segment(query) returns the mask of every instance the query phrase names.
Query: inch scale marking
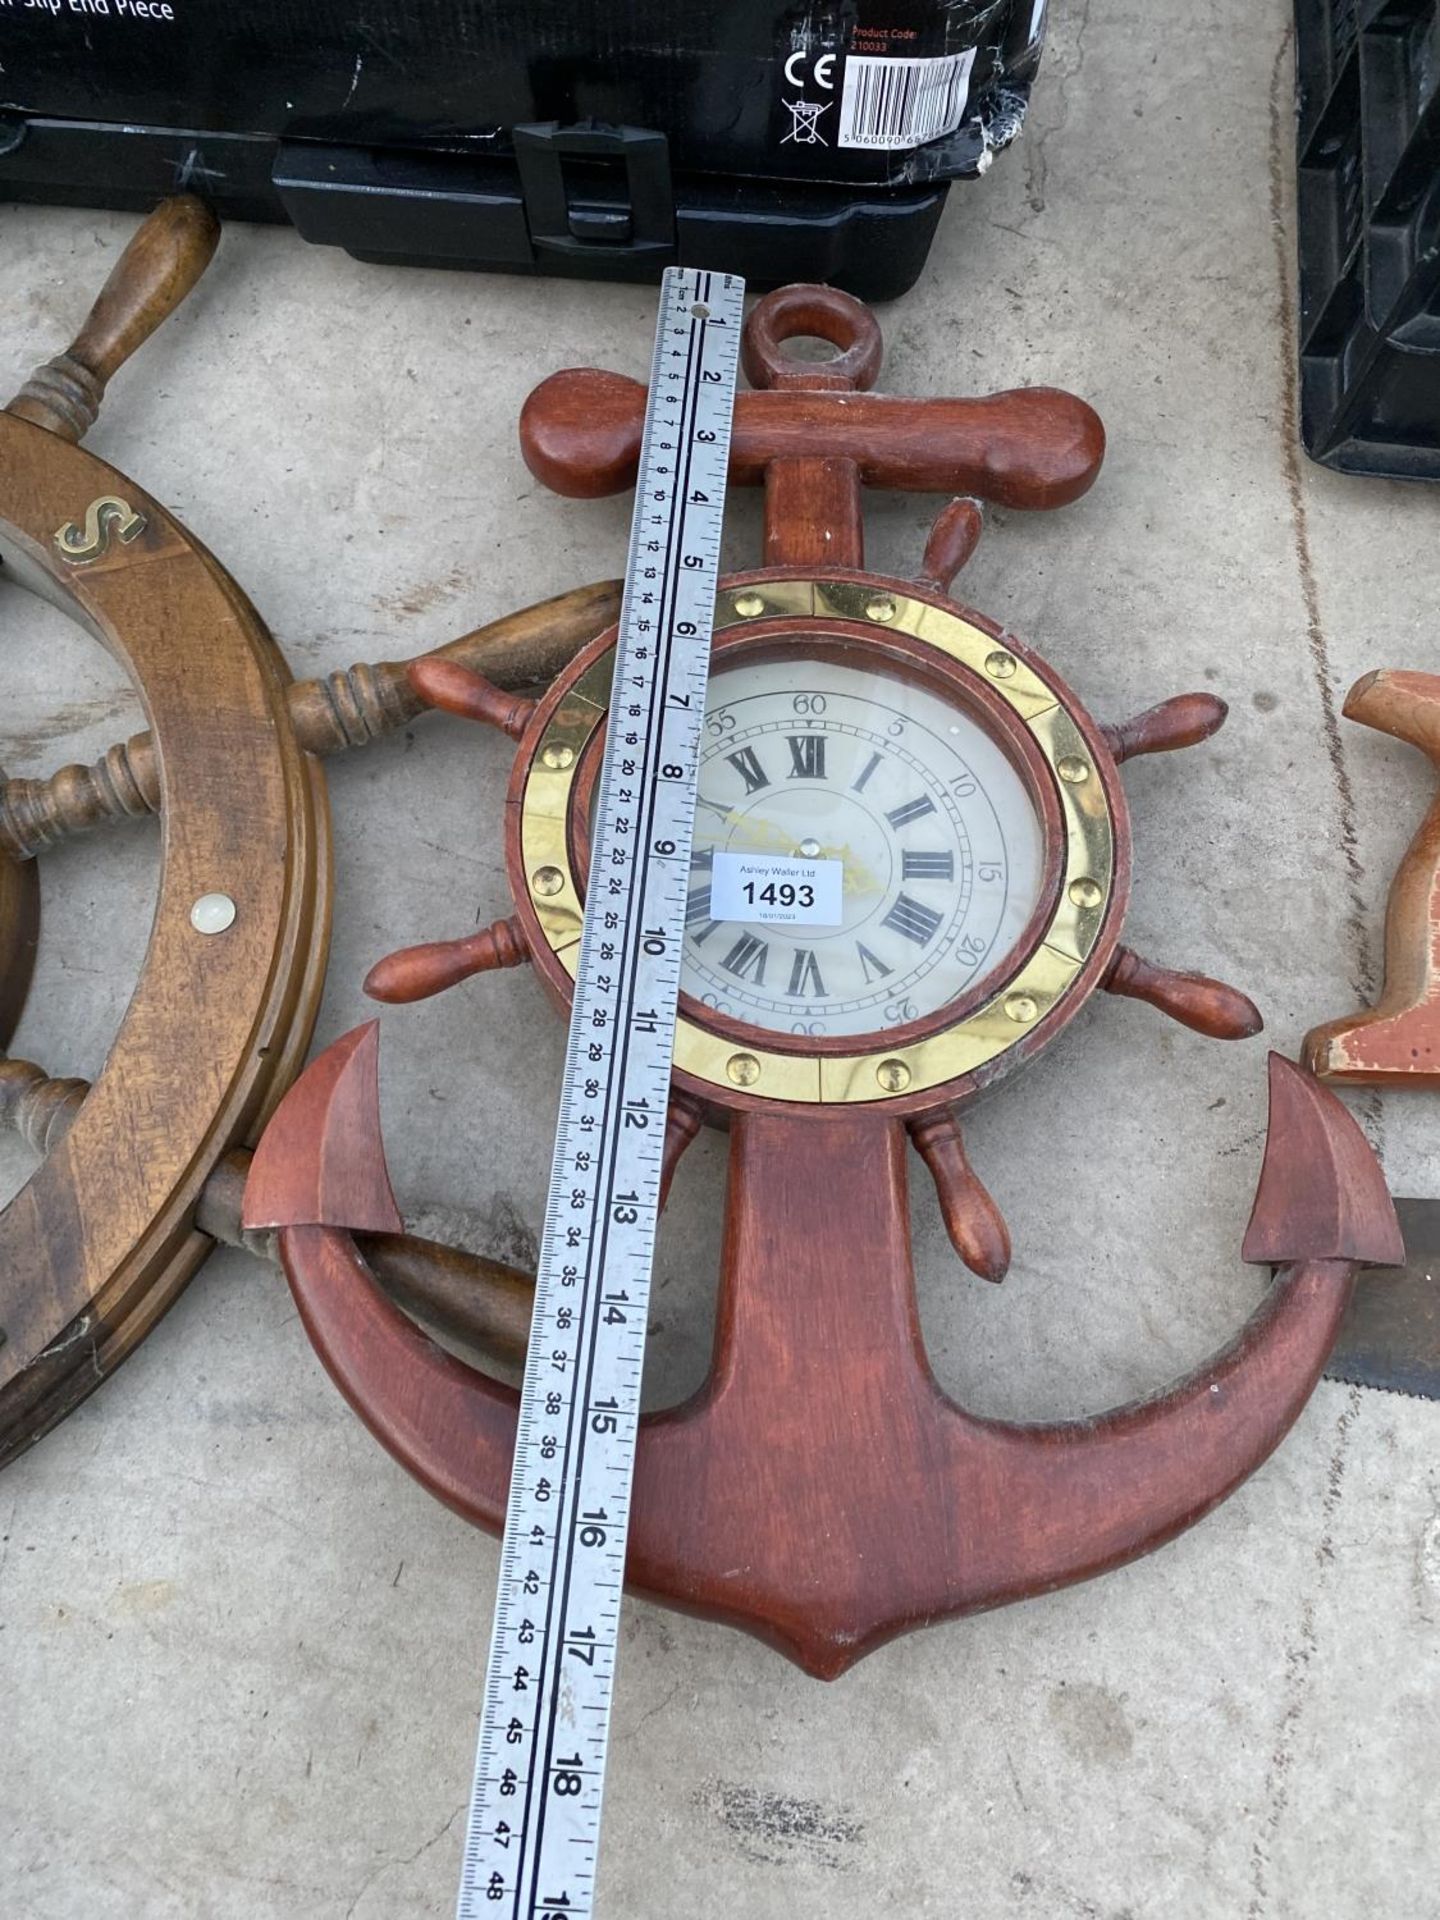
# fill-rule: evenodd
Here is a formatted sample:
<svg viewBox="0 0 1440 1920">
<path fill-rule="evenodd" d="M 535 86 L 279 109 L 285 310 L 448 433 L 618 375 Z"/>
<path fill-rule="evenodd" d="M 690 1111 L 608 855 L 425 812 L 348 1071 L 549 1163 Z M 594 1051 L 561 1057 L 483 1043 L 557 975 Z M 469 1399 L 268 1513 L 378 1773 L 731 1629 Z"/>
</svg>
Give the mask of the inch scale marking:
<svg viewBox="0 0 1440 1920">
<path fill-rule="evenodd" d="M 693 825 L 745 285 L 738 277 L 671 268 L 664 277 L 617 646 L 606 748 L 591 832 L 591 863 L 504 1539 L 456 1920 L 584 1920 L 592 1911 L 606 1757 Z"/>
</svg>

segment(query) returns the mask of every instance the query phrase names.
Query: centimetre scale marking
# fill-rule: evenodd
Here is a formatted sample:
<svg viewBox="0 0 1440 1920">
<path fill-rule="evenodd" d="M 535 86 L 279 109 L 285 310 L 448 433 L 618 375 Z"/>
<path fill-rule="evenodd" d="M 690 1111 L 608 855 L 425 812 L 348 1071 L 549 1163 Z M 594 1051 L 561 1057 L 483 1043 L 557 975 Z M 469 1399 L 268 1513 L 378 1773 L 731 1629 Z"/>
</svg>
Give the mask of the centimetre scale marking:
<svg viewBox="0 0 1440 1920">
<path fill-rule="evenodd" d="M 704 714 L 744 290 L 738 277 L 672 268 L 664 275 L 616 657 L 607 741 L 591 838 L 592 856 L 504 1540 L 456 1920 L 582 1919 L 591 1914 L 662 1151 L 680 976 L 701 725 Z M 623 811 L 611 791 L 620 777 L 637 783 L 643 804 Z"/>
</svg>

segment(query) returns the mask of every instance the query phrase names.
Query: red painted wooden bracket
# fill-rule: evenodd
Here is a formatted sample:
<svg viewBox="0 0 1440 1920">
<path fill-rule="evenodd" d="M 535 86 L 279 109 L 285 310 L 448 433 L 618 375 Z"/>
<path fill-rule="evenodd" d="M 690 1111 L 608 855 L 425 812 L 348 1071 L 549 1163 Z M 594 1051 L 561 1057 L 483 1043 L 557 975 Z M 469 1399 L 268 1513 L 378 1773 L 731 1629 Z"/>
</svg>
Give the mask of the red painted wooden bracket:
<svg viewBox="0 0 1440 1920">
<path fill-rule="evenodd" d="M 1375 1006 L 1319 1025 L 1305 1036 L 1302 1058 L 1321 1080 L 1358 1084 L 1428 1087 L 1440 1086 L 1440 798 L 1437 794 L 1417 830 L 1391 884 L 1386 913 L 1384 986 Z M 1413 671 L 1381 670 L 1364 675 L 1351 689 L 1344 706 L 1345 717 L 1420 748 L 1440 772 L 1440 676 Z"/>
<path fill-rule="evenodd" d="M 641 1423 L 627 1571 L 635 1591 L 758 1634 L 816 1676 L 832 1678 L 891 1636 L 944 1617 L 978 1612 L 1100 1573 L 1158 1546 L 1201 1518 L 1264 1461 L 1298 1416 L 1324 1367 L 1360 1267 L 1403 1261 L 1399 1230 L 1380 1169 L 1364 1137 L 1339 1102 L 1299 1067 L 1270 1055 L 1270 1131 L 1243 1258 L 1280 1268 L 1269 1295 L 1230 1344 L 1165 1392 L 1090 1418 L 1038 1425 L 975 1418 L 943 1393 L 931 1373 L 919 1331 L 908 1231 L 902 1124 L 859 1109 L 797 1124 L 782 1113 L 737 1113 L 731 1131 L 730 1195 L 714 1359 L 699 1393 Z M 515 1391 L 447 1355 L 386 1299 L 362 1260 L 351 1230 L 395 1221 L 378 1120 L 378 1027 L 371 1022 L 331 1046 L 287 1095 L 256 1156 L 246 1197 L 246 1226 L 280 1229 L 280 1254 L 309 1336 L 336 1384 L 372 1432 L 418 1480 L 465 1518 L 494 1531 L 503 1524 L 517 1411 Z M 851 1254 L 843 1264 L 829 1257 L 837 1196 L 845 1195 Z"/>
</svg>

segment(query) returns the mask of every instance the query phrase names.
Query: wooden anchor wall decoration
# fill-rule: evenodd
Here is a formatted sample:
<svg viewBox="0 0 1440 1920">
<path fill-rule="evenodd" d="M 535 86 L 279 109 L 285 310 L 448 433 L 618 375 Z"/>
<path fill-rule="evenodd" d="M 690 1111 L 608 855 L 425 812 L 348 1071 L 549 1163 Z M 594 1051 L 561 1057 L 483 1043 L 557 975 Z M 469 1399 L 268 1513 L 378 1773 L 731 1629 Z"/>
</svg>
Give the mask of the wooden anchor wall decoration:
<svg viewBox="0 0 1440 1920">
<path fill-rule="evenodd" d="M 138 230 L 70 349 L 34 374 L 0 417 L 0 577 L 56 602 L 115 654 L 142 696 L 150 731 L 112 747 L 94 767 L 65 767 L 49 779 L 0 781 L 0 1050 L 9 1045 L 28 988 L 40 914 L 34 856 L 75 833 L 149 814 L 160 814 L 164 870 L 143 972 L 100 1076 L 92 1087 L 0 1053 L 0 1122 L 20 1130 L 46 1159 L 0 1214 L 0 1465 L 6 1463 L 92 1391 L 154 1325 L 219 1238 L 236 1241 L 248 1149 L 304 1060 L 324 982 L 331 903 L 329 816 L 319 756 L 360 745 L 407 725 L 426 710 L 399 663 L 360 666 L 298 685 L 250 602 L 204 547 L 137 484 L 76 445 L 96 417 L 108 381 L 198 281 L 219 240 L 215 219 L 197 198 L 165 202 Z M 370 1248 L 378 1272 L 405 1302 L 483 1352 L 511 1354 L 522 1333 L 526 1289 L 508 1269 L 414 1239 Z M 616 615 L 619 588 L 607 581 L 494 623 L 439 649 L 435 657 L 483 667 L 504 685 L 544 683 Z"/>
<path fill-rule="evenodd" d="M 981 531 L 976 498 L 957 497 L 939 513 L 915 581 L 863 570 L 861 486 L 944 491 L 1035 509 L 1066 505 L 1092 484 L 1104 451 L 1100 421 L 1078 398 L 1048 390 L 924 402 L 873 395 L 882 342 L 868 310 L 829 289 L 794 287 L 766 297 L 748 320 L 730 480 L 765 487 L 765 567 L 721 581 L 682 998 L 666 1144 L 666 1177 L 701 1123 L 729 1125 L 730 1175 L 714 1356 L 698 1394 L 641 1422 L 627 1572 L 637 1591 L 759 1634 L 814 1674 L 831 1678 L 892 1634 L 1098 1574 L 1172 1537 L 1233 1490 L 1286 1433 L 1319 1377 L 1360 1266 L 1399 1258 L 1398 1229 L 1377 1163 L 1351 1118 L 1311 1077 L 1272 1054 L 1270 1135 L 1243 1257 L 1280 1269 L 1269 1296 L 1230 1345 L 1167 1392 L 1094 1418 L 1034 1426 L 974 1418 L 940 1391 L 918 1333 L 906 1196 L 907 1143 L 927 1162 L 959 1257 L 981 1277 L 999 1281 L 1010 1257 L 1004 1220 L 967 1163 L 956 1109 L 1048 1044 L 1098 988 L 1138 998 L 1211 1037 L 1246 1038 L 1261 1025 L 1252 1003 L 1224 984 L 1152 965 L 1121 945 L 1132 846 L 1119 762 L 1204 740 L 1226 711 L 1208 694 L 1181 695 L 1120 726 L 1101 727 L 1039 654 L 947 593 Z M 502 1525 L 517 1414 L 514 1390 L 443 1352 L 377 1289 L 354 1234 L 399 1230 L 379 1132 L 375 1024 L 332 1045 L 284 1100 L 256 1155 L 245 1199 L 249 1225 L 279 1230 L 279 1251 L 309 1335 L 342 1393 L 395 1458 L 457 1512 L 492 1531 Z M 529 961 L 562 1011 L 567 1005 L 586 884 L 586 813 L 610 706 L 614 630 L 584 648 L 539 701 L 519 699 L 452 665 L 419 665 L 411 682 L 430 703 L 498 727 L 518 743 L 504 826 L 515 916 L 467 939 L 392 954 L 366 982 L 377 999 L 411 1001 L 487 969 Z M 531 471 L 562 495 L 591 498 L 632 484 L 646 394 L 635 382 L 595 370 L 547 379 L 525 405 L 520 440 Z M 717 855 L 735 849 L 841 859 L 846 883 L 840 927 L 780 933 L 716 907 Z M 789 358 L 784 340 L 820 334 L 838 353 L 819 367 Z"/>
</svg>

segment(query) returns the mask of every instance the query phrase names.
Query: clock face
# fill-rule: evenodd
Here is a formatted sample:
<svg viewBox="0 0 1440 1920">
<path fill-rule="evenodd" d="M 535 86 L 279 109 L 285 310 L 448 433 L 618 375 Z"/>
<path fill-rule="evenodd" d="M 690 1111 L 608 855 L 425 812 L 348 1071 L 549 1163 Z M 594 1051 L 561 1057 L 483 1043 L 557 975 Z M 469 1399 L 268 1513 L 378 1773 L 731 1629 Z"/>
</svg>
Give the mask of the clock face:
<svg viewBox="0 0 1440 1920">
<path fill-rule="evenodd" d="M 785 1035 L 872 1035 L 926 1016 L 953 1000 L 1012 953 L 1039 900 L 1044 864 L 1042 819 L 1006 751 L 963 705 L 888 668 L 796 653 L 790 657 L 720 663 L 711 679 L 705 720 L 684 950 L 683 989 L 703 1005 L 749 1025 Z"/>
</svg>

